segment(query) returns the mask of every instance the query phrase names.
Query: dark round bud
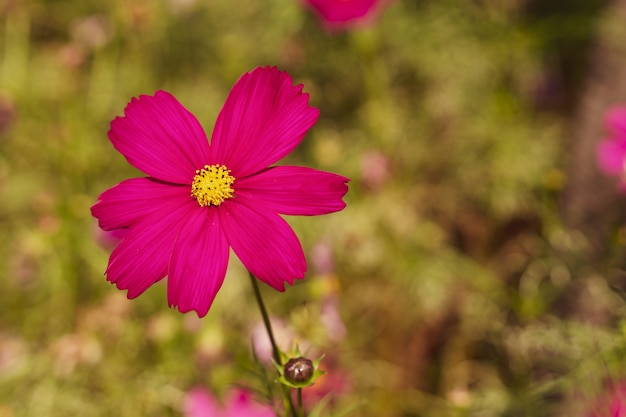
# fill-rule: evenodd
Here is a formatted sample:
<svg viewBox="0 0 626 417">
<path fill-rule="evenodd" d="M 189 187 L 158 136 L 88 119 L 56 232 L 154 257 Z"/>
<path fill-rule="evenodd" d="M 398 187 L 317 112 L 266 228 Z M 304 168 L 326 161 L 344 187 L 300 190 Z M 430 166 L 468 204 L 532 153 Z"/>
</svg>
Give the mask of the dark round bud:
<svg viewBox="0 0 626 417">
<path fill-rule="evenodd" d="M 303 357 L 299 357 L 290 359 L 284 366 L 284 375 L 287 380 L 293 383 L 302 383 L 307 381 L 313 376 L 314 370 L 314 366 L 311 360 Z"/>
</svg>

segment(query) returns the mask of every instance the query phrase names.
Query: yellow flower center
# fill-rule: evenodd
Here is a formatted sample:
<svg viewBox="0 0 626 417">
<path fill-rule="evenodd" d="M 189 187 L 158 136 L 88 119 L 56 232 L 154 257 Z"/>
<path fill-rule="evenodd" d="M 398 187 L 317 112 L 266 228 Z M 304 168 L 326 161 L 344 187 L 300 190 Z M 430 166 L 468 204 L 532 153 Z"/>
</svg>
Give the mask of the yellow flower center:
<svg viewBox="0 0 626 417">
<path fill-rule="evenodd" d="M 191 191 L 191 196 L 195 198 L 201 207 L 212 205 L 218 206 L 227 199 L 232 197 L 234 192 L 232 185 L 235 181 L 234 177 L 230 175 L 230 171 L 223 165 L 205 165 L 203 169 L 197 170 L 193 180 Z"/>
</svg>

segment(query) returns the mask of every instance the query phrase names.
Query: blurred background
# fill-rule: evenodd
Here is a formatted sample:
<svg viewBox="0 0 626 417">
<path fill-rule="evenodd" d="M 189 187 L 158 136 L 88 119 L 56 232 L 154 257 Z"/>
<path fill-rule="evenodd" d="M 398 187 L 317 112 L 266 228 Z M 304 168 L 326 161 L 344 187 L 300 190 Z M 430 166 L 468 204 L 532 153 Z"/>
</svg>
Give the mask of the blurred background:
<svg viewBox="0 0 626 417">
<path fill-rule="evenodd" d="M 99 231 L 89 209 L 101 192 L 124 179 L 139 175 L 107 140 L 108 125 L 132 97 L 164 89 L 175 95 L 209 131 L 232 85 L 241 74 L 259 65 L 276 65 L 304 85 L 322 116 L 296 151 L 280 164 L 305 165 L 351 177 L 346 210 L 323 217 L 288 219 L 303 242 L 309 265 L 308 277 L 283 293 L 262 288 L 284 350 L 295 339 L 311 358 L 324 353 L 327 374 L 305 395 L 314 416 L 601 416 L 597 408 L 611 404 L 612 387 L 626 384 L 625 205 L 614 180 L 600 176 L 596 167 L 595 144 L 604 137 L 603 114 L 613 105 L 626 103 L 626 2 L 621 0 L 398 0 L 381 5 L 368 24 L 331 31 L 297 0 L 90 0 L 86 1 L 0 0 L 0 417 L 181 416 L 184 393 L 199 385 L 222 397 L 235 383 L 264 394 L 258 377 L 264 341 L 247 274 L 234 256 L 223 288 L 205 319 L 167 309 L 164 280 L 133 301 L 107 282 L 103 274 L 115 240 Z"/>
</svg>

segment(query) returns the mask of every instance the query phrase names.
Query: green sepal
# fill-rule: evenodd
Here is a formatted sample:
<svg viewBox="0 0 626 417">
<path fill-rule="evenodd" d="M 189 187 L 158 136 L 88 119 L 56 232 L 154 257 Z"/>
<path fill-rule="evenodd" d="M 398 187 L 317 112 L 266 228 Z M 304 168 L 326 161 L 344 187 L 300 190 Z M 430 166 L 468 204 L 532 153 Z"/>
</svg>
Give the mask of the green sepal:
<svg viewBox="0 0 626 417">
<path fill-rule="evenodd" d="M 304 381 L 294 381 L 285 375 L 285 365 L 292 359 L 304 358 L 301 353 L 298 345 L 296 345 L 294 355 L 288 355 L 280 351 L 282 366 L 273 361 L 275 367 L 279 375 L 278 381 L 282 384 L 291 388 L 305 388 L 313 385 L 319 377 L 326 373 L 318 368 L 325 354 L 311 362 L 313 366 L 313 371 L 310 377 Z"/>
</svg>

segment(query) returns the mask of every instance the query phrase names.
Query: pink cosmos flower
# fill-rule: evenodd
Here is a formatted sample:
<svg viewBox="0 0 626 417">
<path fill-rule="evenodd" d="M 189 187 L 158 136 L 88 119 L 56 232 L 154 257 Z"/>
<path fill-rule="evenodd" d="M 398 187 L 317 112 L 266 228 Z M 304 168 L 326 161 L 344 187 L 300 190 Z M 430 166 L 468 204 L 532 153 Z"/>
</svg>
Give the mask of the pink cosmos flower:
<svg viewBox="0 0 626 417">
<path fill-rule="evenodd" d="M 318 404 L 324 400 L 332 403 L 337 400 L 343 395 L 351 391 L 352 385 L 347 372 L 340 370 L 330 370 L 327 368 L 322 368 L 325 373 L 312 386 L 308 387 L 302 391 L 303 395 L 303 403 L 306 410 L 312 410 Z"/>
<path fill-rule="evenodd" d="M 263 323 L 259 322 L 250 330 L 250 336 L 255 355 L 262 364 L 272 365 L 273 357 L 273 348 L 270 339 L 268 338 L 267 331 Z M 309 343 L 305 340 L 298 338 L 294 329 L 288 323 L 273 317 L 269 317 L 273 328 L 274 337 L 278 348 L 283 351 L 287 351 L 295 341 L 305 350 L 309 347 Z"/>
<path fill-rule="evenodd" d="M 235 389 L 229 393 L 223 407 L 221 407 L 213 396 L 206 390 L 202 388 L 195 388 L 188 393 L 185 398 L 183 404 L 185 417 L 274 417 L 275 413 L 271 407 L 253 402 L 250 393 L 242 389 Z"/>
<path fill-rule="evenodd" d="M 623 382 L 609 384 L 607 390 L 602 397 L 598 399 L 588 414 L 589 417 L 626 417 L 626 384 Z"/>
<path fill-rule="evenodd" d="M 615 107 L 608 111 L 605 120 L 606 127 L 610 136 L 599 143 L 597 149 L 597 157 L 600 170 L 604 173 L 611 176 L 617 176 L 619 179 L 619 186 L 620 190 L 626 192 L 626 106 L 622 107 Z"/>
<path fill-rule="evenodd" d="M 382 0 L 304 0 L 305 4 L 313 10 L 328 29 L 340 29 L 364 22 L 373 16 L 377 9 L 377 5 Z"/>
<path fill-rule="evenodd" d="M 309 95 L 302 92 L 302 85 L 294 86 L 291 77 L 273 67 L 258 68 L 241 76 L 232 89 L 217 119 L 210 142 L 196 118 L 168 93 L 158 90 L 154 96 L 141 96 L 127 104 L 124 116 L 113 120 L 109 134 L 113 146 L 127 158 L 128 162 L 149 176 L 126 180 L 104 192 L 91 210 L 103 230 L 129 229 L 128 233 L 112 253 L 105 276 L 120 289 L 128 289 L 128 298 L 134 298 L 167 275 L 168 303 L 183 312 L 195 310 L 200 317 L 206 315 L 225 277 L 230 247 L 253 275 L 279 291 L 284 291 L 284 283 L 305 277 L 306 264 L 302 248 L 295 233 L 280 215 L 319 215 L 341 210 L 346 206 L 342 199 L 347 191 L 348 178 L 304 167 L 286 166 L 270 166 L 293 150 L 317 120 L 320 111 L 308 105 Z"/>
</svg>

